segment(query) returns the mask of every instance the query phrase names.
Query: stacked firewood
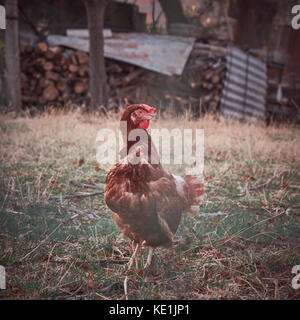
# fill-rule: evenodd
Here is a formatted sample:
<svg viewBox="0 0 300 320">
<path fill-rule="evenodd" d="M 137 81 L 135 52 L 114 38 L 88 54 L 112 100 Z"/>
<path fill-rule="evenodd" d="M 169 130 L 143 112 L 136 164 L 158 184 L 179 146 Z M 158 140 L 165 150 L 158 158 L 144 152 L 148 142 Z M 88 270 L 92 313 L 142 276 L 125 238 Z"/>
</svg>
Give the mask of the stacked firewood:
<svg viewBox="0 0 300 320">
<path fill-rule="evenodd" d="M 194 115 L 199 115 L 203 113 L 209 112 L 213 113 L 218 111 L 225 79 L 226 71 L 226 48 L 209 45 L 200 43 L 196 43 L 184 70 L 182 76 L 177 76 L 169 77 L 156 74 L 152 74 L 148 80 L 148 87 L 150 94 L 160 101 L 164 98 L 164 105 L 172 104 L 177 112 L 184 112 L 185 109 L 191 110 Z"/>
<path fill-rule="evenodd" d="M 172 105 L 178 114 L 187 109 L 191 110 L 194 114 L 199 115 L 204 112 L 214 112 L 218 110 L 225 76 L 225 61 L 226 49 L 203 44 L 196 43 L 184 70 L 182 76 L 167 76 L 125 63 L 109 59 L 105 59 L 107 78 L 108 100 L 107 109 L 117 111 L 125 105 L 139 101 L 159 105 L 163 108 Z M 36 47 L 30 46 L 21 46 L 21 77 L 22 99 L 24 106 L 43 106 L 48 105 L 63 106 L 69 103 L 76 104 L 89 103 L 88 84 L 89 80 L 88 69 L 88 54 L 82 51 L 69 49 L 62 47 L 49 48 L 46 43 L 40 42 Z"/>
<path fill-rule="evenodd" d="M 29 45 L 21 46 L 21 79 L 22 101 L 24 106 L 43 106 L 47 105 L 58 106 L 63 106 L 69 103 L 76 104 L 89 103 L 88 86 L 89 79 L 88 70 L 88 63 L 89 57 L 87 53 L 83 51 L 69 49 L 62 47 L 49 48 L 46 43 L 41 42 L 35 47 Z M 124 63 L 106 59 L 107 84 L 109 100 L 108 108 L 119 108 L 120 102 L 126 103 L 136 98 L 130 96 L 137 88 L 136 84 L 132 85 L 138 80 L 142 80 L 143 69 Z"/>
<path fill-rule="evenodd" d="M 70 100 L 77 102 L 82 101 L 88 90 L 88 54 L 82 51 L 73 51 L 62 47 L 48 48 L 47 43 L 41 42 L 36 47 L 28 46 L 21 46 L 21 78 L 22 100 L 24 105 L 44 105 L 50 103 L 64 103 Z"/>
</svg>

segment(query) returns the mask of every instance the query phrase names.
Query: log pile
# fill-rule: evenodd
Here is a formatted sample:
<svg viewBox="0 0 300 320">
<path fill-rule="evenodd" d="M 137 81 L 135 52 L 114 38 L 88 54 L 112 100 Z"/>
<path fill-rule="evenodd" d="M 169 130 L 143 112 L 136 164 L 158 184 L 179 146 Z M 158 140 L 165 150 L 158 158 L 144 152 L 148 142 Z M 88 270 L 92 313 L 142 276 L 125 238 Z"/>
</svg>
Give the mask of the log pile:
<svg viewBox="0 0 300 320">
<path fill-rule="evenodd" d="M 207 112 L 214 113 L 218 111 L 226 72 L 226 49 L 224 48 L 200 43 L 196 43 L 184 70 L 182 76 L 167 77 L 162 75 L 152 74 L 148 79 L 148 87 L 151 96 L 154 96 L 158 102 L 163 99 L 164 105 L 172 104 L 177 113 L 184 112 L 184 109 L 190 109 L 195 116 L 199 116 L 203 113 Z"/>
<path fill-rule="evenodd" d="M 59 47 L 49 49 L 46 43 L 42 42 L 35 47 L 29 45 L 25 46 L 21 46 L 21 78 L 22 100 L 24 105 L 45 105 L 49 103 L 54 103 L 63 104 L 70 100 L 74 100 L 74 102 L 82 102 L 88 90 L 88 55 L 82 51 L 78 51 L 74 52 L 70 50 Z"/>
<path fill-rule="evenodd" d="M 105 60 L 107 73 L 108 99 L 107 109 L 118 111 L 125 105 L 139 101 L 159 106 L 163 109 L 167 106 L 172 105 L 178 114 L 187 109 L 191 110 L 197 116 L 207 111 L 214 112 L 218 110 L 225 74 L 225 63 L 226 49 L 200 43 L 196 43 L 182 75 L 169 77 L 155 72 L 148 71 L 126 63 L 109 59 Z M 42 42 L 35 47 L 29 45 L 21 47 L 21 77 L 22 101 L 24 106 L 35 106 L 42 107 L 46 105 L 64 106 L 69 103 L 76 104 L 89 104 L 88 83 L 89 79 L 88 72 L 88 54 L 82 51 L 69 49 L 61 47 L 49 48 L 46 43 Z"/>
<path fill-rule="evenodd" d="M 35 47 L 29 45 L 21 46 L 21 78 L 22 100 L 23 106 L 37 106 L 41 107 L 46 105 L 57 106 L 64 106 L 69 103 L 76 104 L 89 103 L 88 86 L 89 77 L 88 72 L 88 54 L 82 51 L 69 49 L 62 47 L 49 48 L 46 43 L 42 42 Z M 106 65 L 109 100 L 108 108 L 118 108 L 121 101 L 127 104 L 128 100 L 128 93 L 132 93 L 137 87 L 132 85 L 138 78 L 140 81 L 144 70 L 128 64 L 106 59 Z M 131 96 L 130 100 L 135 99 Z M 123 100 L 127 97 L 127 100 Z"/>
</svg>

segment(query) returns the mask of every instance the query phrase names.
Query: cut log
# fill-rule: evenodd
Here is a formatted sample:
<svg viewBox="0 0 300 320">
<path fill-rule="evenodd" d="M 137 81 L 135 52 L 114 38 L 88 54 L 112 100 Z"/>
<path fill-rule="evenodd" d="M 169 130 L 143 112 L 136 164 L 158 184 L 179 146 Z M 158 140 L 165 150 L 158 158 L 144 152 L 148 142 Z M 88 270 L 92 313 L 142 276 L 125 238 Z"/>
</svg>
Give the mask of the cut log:
<svg viewBox="0 0 300 320">
<path fill-rule="evenodd" d="M 82 51 L 81 52 L 80 50 L 76 52 L 76 54 L 79 64 L 87 64 L 88 62 L 88 56 L 86 52 Z"/>
<path fill-rule="evenodd" d="M 213 84 L 217 84 L 221 81 L 221 77 L 218 75 L 216 74 L 212 76 L 211 81 Z"/>
<path fill-rule="evenodd" d="M 85 91 L 87 87 L 84 83 L 80 82 L 76 82 L 74 87 L 74 91 L 75 93 L 80 95 L 85 92 Z"/>
<path fill-rule="evenodd" d="M 70 58 L 71 58 L 71 62 L 75 65 L 79 64 L 78 59 L 76 54 L 74 54 L 76 53 L 72 54 Z"/>
<path fill-rule="evenodd" d="M 47 59 L 50 60 L 54 59 L 55 55 L 55 54 L 56 53 L 51 50 L 47 50 L 44 54 Z"/>
<path fill-rule="evenodd" d="M 58 94 L 58 90 L 54 87 L 56 86 L 49 84 L 51 85 L 49 85 L 44 89 L 43 94 L 43 98 L 47 101 L 53 101 L 57 98 L 59 93 Z"/>
<path fill-rule="evenodd" d="M 33 64 L 28 61 L 25 64 L 27 71 L 28 73 L 28 68 L 32 66 L 30 65 L 38 65 L 42 67 L 46 64 L 46 59 L 44 57 L 41 57 L 37 58 L 35 62 L 33 61 L 32 60 Z"/>
<path fill-rule="evenodd" d="M 67 82 L 65 80 L 61 80 L 57 82 L 57 89 L 62 92 L 64 92 L 66 90 L 67 86 Z"/>
<path fill-rule="evenodd" d="M 39 42 L 37 46 L 37 48 L 39 52 L 43 52 L 43 53 L 47 52 L 48 49 L 48 45 L 44 42 Z"/>
<path fill-rule="evenodd" d="M 42 75 L 40 72 L 35 72 L 32 74 L 34 78 L 39 79 L 43 76 Z"/>
<path fill-rule="evenodd" d="M 78 68 L 78 73 L 80 76 L 84 76 L 88 71 L 88 66 L 85 64 L 81 64 L 83 65 L 79 65 Z"/>
<path fill-rule="evenodd" d="M 43 68 L 47 71 L 48 71 L 52 70 L 54 66 L 52 62 L 48 61 L 49 62 L 45 62 L 43 65 Z"/>
<path fill-rule="evenodd" d="M 70 64 L 69 67 L 69 71 L 73 73 L 76 73 L 78 70 L 78 66 L 74 64 Z"/>
<path fill-rule="evenodd" d="M 59 80 L 60 76 L 59 74 L 51 71 L 47 71 L 45 74 L 45 77 L 46 79 L 55 81 L 55 82 Z"/>
</svg>

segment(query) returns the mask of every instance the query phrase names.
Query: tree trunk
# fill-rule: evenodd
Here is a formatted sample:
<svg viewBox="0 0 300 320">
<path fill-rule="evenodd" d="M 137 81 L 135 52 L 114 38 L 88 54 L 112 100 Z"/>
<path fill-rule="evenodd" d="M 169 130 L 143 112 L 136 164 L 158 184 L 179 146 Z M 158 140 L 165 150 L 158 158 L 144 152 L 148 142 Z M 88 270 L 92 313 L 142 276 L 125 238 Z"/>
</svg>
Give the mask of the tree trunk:
<svg viewBox="0 0 300 320">
<path fill-rule="evenodd" d="M 167 21 L 167 28 L 169 29 L 170 24 L 173 23 L 188 23 L 188 22 L 183 12 L 183 10 L 182 5 L 180 0 L 159 0 L 159 2 L 165 14 Z"/>
<path fill-rule="evenodd" d="M 89 85 L 91 97 L 91 105 L 94 111 L 101 105 L 105 105 L 107 100 L 106 77 L 105 65 L 104 56 L 104 39 L 103 35 L 104 17 L 105 8 L 109 0 L 84 0 L 85 5 L 86 7 L 88 24 L 89 34 Z"/>
<path fill-rule="evenodd" d="M 21 109 L 21 98 L 20 75 L 20 70 L 19 47 L 19 36 L 18 13 L 17 0 L 6 0 L 5 4 L 6 12 L 6 17 L 5 44 L 5 55 L 6 67 L 7 89 L 7 98 L 8 104 L 14 108 L 18 113 Z"/>
<path fill-rule="evenodd" d="M 277 12 L 278 8 L 277 1 L 255 0 L 231 0 L 229 8 L 229 16 L 237 19 L 234 29 L 234 41 L 236 45 L 242 46 L 245 48 L 259 48 L 265 46 L 268 42 L 270 32 L 274 16 Z"/>
</svg>

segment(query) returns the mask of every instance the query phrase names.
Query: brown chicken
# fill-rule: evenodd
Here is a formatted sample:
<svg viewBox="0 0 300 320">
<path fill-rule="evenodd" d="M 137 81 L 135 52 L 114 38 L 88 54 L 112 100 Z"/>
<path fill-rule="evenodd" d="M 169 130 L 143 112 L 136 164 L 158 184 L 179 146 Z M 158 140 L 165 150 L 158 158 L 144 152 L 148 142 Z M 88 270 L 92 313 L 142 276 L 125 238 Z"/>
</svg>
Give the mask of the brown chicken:
<svg viewBox="0 0 300 320">
<path fill-rule="evenodd" d="M 145 104 L 135 104 L 127 107 L 121 117 L 121 121 L 127 121 L 127 128 L 121 127 L 121 131 L 125 147 L 120 153 L 121 159 L 108 173 L 106 179 L 105 200 L 107 205 L 114 213 L 113 218 L 117 226 L 123 231 L 122 235 L 134 241 L 137 246 L 129 262 L 129 269 L 136 260 L 136 264 L 141 245 L 149 247 L 149 253 L 145 268 L 150 266 L 155 247 L 161 246 L 172 249 L 173 238 L 178 227 L 183 213 L 194 213 L 195 208 L 197 209 L 200 202 L 200 197 L 204 191 L 204 187 L 199 178 L 194 176 L 188 175 L 181 177 L 173 175 L 165 171 L 159 161 L 158 153 L 151 141 L 151 137 L 147 131 L 150 120 L 155 117 L 155 109 Z M 133 129 L 142 129 L 146 138 L 132 139 L 129 135 Z M 138 163 L 133 160 L 139 159 Z"/>
</svg>

